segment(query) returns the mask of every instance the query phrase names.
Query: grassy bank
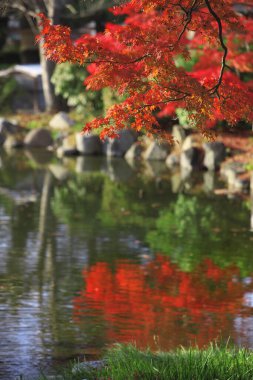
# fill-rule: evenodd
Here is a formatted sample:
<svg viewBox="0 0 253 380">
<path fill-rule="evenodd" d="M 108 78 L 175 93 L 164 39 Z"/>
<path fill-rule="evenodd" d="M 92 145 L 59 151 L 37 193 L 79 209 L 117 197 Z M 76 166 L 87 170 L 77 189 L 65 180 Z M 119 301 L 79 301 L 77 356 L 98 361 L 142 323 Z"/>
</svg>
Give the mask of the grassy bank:
<svg viewBox="0 0 253 380">
<path fill-rule="evenodd" d="M 152 380 L 227 380 L 253 380 L 253 353 L 249 350 L 233 348 L 219 347 L 215 345 L 210 345 L 206 350 L 201 350 L 196 348 L 184 349 L 183 348 L 170 352 L 165 352 L 153 353 L 149 351 L 139 351 L 133 346 L 118 345 L 109 350 L 105 356 L 106 365 L 101 369 L 87 369 L 76 366 L 64 371 L 61 375 L 63 380 L 80 380 L 84 379 L 91 380 Z M 41 377 L 40 380 L 45 380 L 51 378 Z"/>
</svg>

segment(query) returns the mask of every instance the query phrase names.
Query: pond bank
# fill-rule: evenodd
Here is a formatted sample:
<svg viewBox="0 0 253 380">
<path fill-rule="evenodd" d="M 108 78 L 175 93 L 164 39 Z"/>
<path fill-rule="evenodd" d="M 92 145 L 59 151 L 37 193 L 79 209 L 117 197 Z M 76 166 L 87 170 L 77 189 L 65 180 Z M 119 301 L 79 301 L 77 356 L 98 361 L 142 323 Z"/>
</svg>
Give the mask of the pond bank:
<svg viewBox="0 0 253 380">
<path fill-rule="evenodd" d="M 186 126 L 175 125 L 168 127 L 174 141 L 174 145 L 167 142 L 160 142 L 126 129 L 119 131 L 119 138 L 100 140 L 98 134 L 80 134 L 82 127 L 66 113 L 61 112 L 51 117 L 50 115 L 38 116 L 38 121 L 36 118 L 29 121 L 24 117 L 16 120 L 0 118 L 0 147 L 9 152 L 22 147 L 27 151 L 41 148 L 52 153 L 61 161 L 68 157 L 86 157 L 103 156 L 110 160 L 114 158 L 124 158 L 126 163 L 133 168 L 138 161 L 147 166 L 157 166 L 157 164 L 163 164 L 167 171 L 173 173 L 180 170 L 184 179 L 189 178 L 196 173 L 207 173 L 209 177 L 218 172 L 226 184 L 222 193 L 232 195 L 243 195 L 252 193 L 253 183 L 253 167 L 252 156 L 253 152 L 252 131 L 246 128 L 239 130 L 228 129 L 226 133 L 221 130 L 213 140 L 208 140 L 195 130 Z"/>
<path fill-rule="evenodd" d="M 127 380 L 163 380 L 212 380 L 217 379 L 222 380 L 229 379 L 233 380 L 237 379 L 248 380 L 252 379 L 253 373 L 253 353 L 249 350 L 234 348 L 230 348 L 226 346 L 220 347 L 215 344 L 211 344 L 205 349 L 192 348 L 186 349 L 182 348 L 169 352 L 162 352 L 154 353 L 148 350 L 142 352 L 132 345 L 116 345 L 107 352 L 102 366 L 90 366 L 88 361 L 87 363 L 81 363 L 63 371 L 61 375 L 45 377 L 41 377 L 39 380 L 59 379 L 66 380 L 97 380 L 102 379 Z"/>
</svg>

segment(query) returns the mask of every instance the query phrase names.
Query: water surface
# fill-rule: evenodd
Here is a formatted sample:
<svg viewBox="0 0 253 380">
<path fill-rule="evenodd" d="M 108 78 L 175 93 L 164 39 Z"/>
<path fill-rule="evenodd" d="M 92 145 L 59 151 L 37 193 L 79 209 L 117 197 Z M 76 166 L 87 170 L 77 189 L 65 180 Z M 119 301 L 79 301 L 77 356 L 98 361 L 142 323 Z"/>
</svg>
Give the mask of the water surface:
<svg viewBox="0 0 253 380">
<path fill-rule="evenodd" d="M 58 366 L 74 358 L 96 359 L 106 347 L 115 342 L 135 342 L 140 347 L 160 348 L 165 350 L 197 343 L 202 346 L 219 337 L 230 340 L 235 344 L 253 348 L 253 266 L 252 249 L 253 235 L 250 229 L 250 203 L 234 197 L 215 196 L 212 188 L 224 186 L 217 176 L 207 173 L 187 178 L 176 172 L 170 174 L 162 163 L 132 166 L 125 161 L 117 159 L 109 161 L 97 158 L 65 159 L 63 163 L 46 153 L 18 152 L 1 153 L 0 184 L 0 343 L 0 379 L 12 379 L 21 374 L 35 380 L 41 370 L 50 373 Z"/>
</svg>

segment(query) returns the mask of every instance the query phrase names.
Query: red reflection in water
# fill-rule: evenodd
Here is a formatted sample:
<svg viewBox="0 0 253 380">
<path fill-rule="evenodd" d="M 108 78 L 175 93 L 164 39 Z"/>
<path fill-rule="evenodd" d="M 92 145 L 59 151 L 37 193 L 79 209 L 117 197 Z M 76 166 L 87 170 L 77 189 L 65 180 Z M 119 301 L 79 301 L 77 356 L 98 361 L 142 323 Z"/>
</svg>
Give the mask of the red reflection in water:
<svg viewBox="0 0 253 380">
<path fill-rule="evenodd" d="M 200 347 L 219 336 L 236 338 L 236 333 L 233 326 L 233 318 L 240 313 L 246 312 L 248 308 L 243 307 L 243 297 L 246 290 L 250 292 L 253 287 L 251 283 L 246 285 L 240 280 L 239 271 L 235 266 L 222 269 L 215 265 L 211 260 L 207 259 L 191 272 L 180 271 L 177 265 L 171 263 L 169 259 L 159 255 L 155 260 L 144 266 L 125 260 L 117 261 L 113 270 L 105 262 L 99 262 L 82 272 L 86 286 L 74 300 L 74 320 L 79 323 L 85 322 L 85 316 L 98 316 L 106 322 L 106 340 L 110 342 L 124 342 L 135 341 L 139 347 L 154 346 L 154 336 L 159 335 L 159 348 L 166 349 L 172 348 L 180 344 L 197 343 Z"/>
</svg>

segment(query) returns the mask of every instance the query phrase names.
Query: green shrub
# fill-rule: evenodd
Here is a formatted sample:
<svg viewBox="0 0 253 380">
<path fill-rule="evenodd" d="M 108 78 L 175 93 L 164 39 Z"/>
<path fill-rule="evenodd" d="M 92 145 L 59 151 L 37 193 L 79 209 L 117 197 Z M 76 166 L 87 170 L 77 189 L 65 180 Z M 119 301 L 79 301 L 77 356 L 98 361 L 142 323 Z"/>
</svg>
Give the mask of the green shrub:
<svg viewBox="0 0 253 380">
<path fill-rule="evenodd" d="M 103 111 L 103 103 L 102 98 L 101 91 L 87 91 L 83 83 L 85 79 L 88 75 L 87 70 L 83 67 L 67 63 L 63 63 L 57 66 L 52 77 L 52 82 L 55 87 L 55 91 L 57 95 L 61 95 L 66 100 L 69 107 L 73 107 L 76 112 L 84 114 L 86 117 L 90 115 L 95 116 L 100 115 Z"/>
<path fill-rule="evenodd" d="M 15 95 L 21 91 L 20 86 L 16 80 L 12 77 L 8 77 L 6 78 L 0 78 L 0 89 L 1 87 L 0 96 L 0 111 L 3 112 L 7 112 L 5 113 L 12 111 L 12 100 L 14 96 Z"/>
<path fill-rule="evenodd" d="M 68 106 L 74 109 L 76 113 L 82 114 L 82 122 L 84 120 L 88 121 L 95 117 L 103 115 L 113 104 L 118 103 L 121 98 L 117 93 L 109 88 L 107 88 L 97 91 L 86 90 L 84 83 L 83 83 L 88 75 L 86 68 L 82 66 L 67 63 L 63 63 L 57 66 L 52 77 L 52 82 L 55 87 L 55 91 L 57 95 L 61 95 L 67 102 Z"/>
</svg>

